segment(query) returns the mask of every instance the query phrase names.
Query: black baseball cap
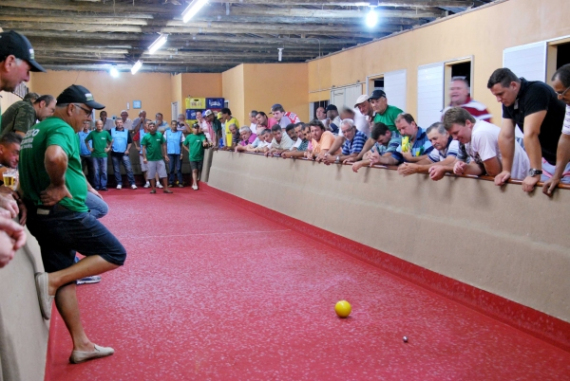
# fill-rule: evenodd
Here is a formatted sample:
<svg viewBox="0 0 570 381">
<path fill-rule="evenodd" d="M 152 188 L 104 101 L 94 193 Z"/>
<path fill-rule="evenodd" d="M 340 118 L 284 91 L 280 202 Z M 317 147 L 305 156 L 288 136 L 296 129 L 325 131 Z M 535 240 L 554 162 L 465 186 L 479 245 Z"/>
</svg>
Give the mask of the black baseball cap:
<svg viewBox="0 0 570 381">
<path fill-rule="evenodd" d="M 329 104 L 329 106 L 328 104 L 325 111 L 338 111 L 337 107 L 333 104 Z"/>
<path fill-rule="evenodd" d="M 99 110 L 105 108 L 105 106 L 95 101 L 90 91 L 84 87 L 80 85 L 71 85 L 62 92 L 57 98 L 57 104 L 82 103 L 94 109 Z"/>
<path fill-rule="evenodd" d="M 374 90 L 370 96 L 369 96 L 368 100 L 373 99 L 378 99 L 382 97 L 386 97 L 386 93 L 382 90 Z"/>
<path fill-rule="evenodd" d="M 34 50 L 28 39 L 24 36 L 14 31 L 9 31 L 0 33 L 0 59 L 2 60 L 11 55 L 12 55 L 27 62 L 31 66 L 30 71 L 35 72 L 47 72 L 44 68 L 35 61 L 34 56 Z"/>
</svg>

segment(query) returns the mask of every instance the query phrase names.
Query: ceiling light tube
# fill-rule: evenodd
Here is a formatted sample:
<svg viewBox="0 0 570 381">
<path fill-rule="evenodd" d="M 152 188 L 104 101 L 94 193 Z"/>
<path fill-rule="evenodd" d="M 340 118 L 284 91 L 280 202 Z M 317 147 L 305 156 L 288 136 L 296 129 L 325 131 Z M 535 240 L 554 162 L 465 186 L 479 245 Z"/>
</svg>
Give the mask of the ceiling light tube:
<svg viewBox="0 0 570 381">
<path fill-rule="evenodd" d="M 139 60 L 132 66 L 131 71 L 131 72 L 133 75 L 137 73 L 138 71 L 142 66 L 142 62 Z"/>
<path fill-rule="evenodd" d="M 167 36 L 166 34 L 162 34 L 149 46 L 148 50 L 150 54 L 153 54 L 154 53 L 161 47 L 165 44 L 167 40 Z"/>
<path fill-rule="evenodd" d="M 184 23 L 188 22 L 191 18 L 195 16 L 199 11 L 207 2 L 209 0 L 193 0 L 189 5 L 183 12 L 182 15 L 182 19 Z"/>
</svg>

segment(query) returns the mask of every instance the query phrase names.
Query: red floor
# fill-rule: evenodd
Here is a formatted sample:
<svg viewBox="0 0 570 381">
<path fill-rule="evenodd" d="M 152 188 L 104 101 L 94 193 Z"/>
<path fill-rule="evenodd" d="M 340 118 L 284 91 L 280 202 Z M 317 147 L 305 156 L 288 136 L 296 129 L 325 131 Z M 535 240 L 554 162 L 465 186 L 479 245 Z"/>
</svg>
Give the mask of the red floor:
<svg viewBox="0 0 570 381">
<path fill-rule="evenodd" d="M 88 334 L 95 343 L 116 348 L 115 356 L 78 365 L 67 364 L 72 344 L 61 318 L 54 312 L 45 380 L 379 380 L 570 380 L 570 353 L 392 275 L 376 267 L 239 207 L 234 197 L 224 199 L 206 187 L 199 191 L 174 189 L 175 195 L 150 195 L 147 190 L 112 190 L 104 195 L 112 211 L 102 220 L 120 239 L 130 255 L 124 268 L 103 275 L 101 284 L 78 286 L 78 294 L 83 320 Z M 347 299 L 354 307 L 350 318 L 343 320 L 336 317 L 333 304 L 340 299 Z"/>
</svg>

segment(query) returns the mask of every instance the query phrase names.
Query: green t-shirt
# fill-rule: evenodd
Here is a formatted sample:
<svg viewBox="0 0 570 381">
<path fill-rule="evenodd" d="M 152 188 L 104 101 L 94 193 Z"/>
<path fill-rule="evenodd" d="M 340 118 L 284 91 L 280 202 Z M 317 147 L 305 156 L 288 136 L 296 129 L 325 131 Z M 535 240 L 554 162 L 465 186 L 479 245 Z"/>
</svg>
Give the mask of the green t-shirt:
<svg viewBox="0 0 570 381">
<path fill-rule="evenodd" d="M 183 143 L 189 150 L 189 161 L 203 161 L 204 155 L 204 148 L 202 144 L 206 139 L 204 132 L 197 135 L 193 134 L 188 135 Z"/>
<path fill-rule="evenodd" d="M 32 104 L 28 101 L 19 101 L 14 103 L 6 109 L 1 122 L 1 131 L 0 136 L 4 136 L 6 133 L 18 131 L 25 134 L 36 122 L 36 113 Z"/>
<path fill-rule="evenodd" d="M 399 133 L 395 125 L 395 121 L 398 115 L 404 111 L 394 106 L 388 105 L 386 111 L 382 115 L 377 113 L 374 117 L 374 123 L 379 123 L 379 122 L 383 123 L 388 127 L 390 131 L 395 132 L 399 135 Z"/>
<path fill-rule="evenodd" d="M 112 139 L 108 131 L 104 130 L 100 132 L 95 130 L 90 132 L 88 136 L 85 139 L 85 143 L 92 141 L 91 147 L 93 148 L 93 152 L 91 154 L 91 158 L 103 158 L 108 157 L 108 153 L 105 150 L 108 146 Z"/>
<path fill-rule="evenodd" d="M 147 133 L 143 138 L 141 142 L 142 146 L 146 147 L 146 155 L 147 161 L 158 161 L 163 160 L 162 143 L 163 145 L 166 141 L 162 134 L 159 132 L 154 133 L 156 134 Z"/>
<path fill-rule="evenodd" d="M 40 193 L 48 187 L 51 182 L 45 167 L 44 161 L 45 153 L 48 147 L 54 145 L 61 147 L 68 157 L 68 165 L 65 175 L 65 183 L 73 199 L 65 197 L 58 203 L 64 207 L 75 212 L 87 212 L 88 209 L 85 204 L 87 193 L 87 182 L 83 173 L 80 156 L 80 150 L 77 137 L 73 128 L 60 118 L 54 117 L 49 117 L 29 130 L 21 143 L 20 159 L 19 163 L 20 183 L 24 194 L 24 198 L 31 201 L 36 205 L 41 205 Z"/>
</svg>

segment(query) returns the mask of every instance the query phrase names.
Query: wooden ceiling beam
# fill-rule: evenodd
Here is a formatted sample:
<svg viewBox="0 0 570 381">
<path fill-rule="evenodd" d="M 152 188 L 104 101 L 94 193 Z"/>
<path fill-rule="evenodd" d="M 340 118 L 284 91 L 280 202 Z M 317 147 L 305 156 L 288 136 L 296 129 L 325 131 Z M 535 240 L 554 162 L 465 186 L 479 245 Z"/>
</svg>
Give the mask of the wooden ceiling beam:
<svg viewBox="0 0 570 381">
<path fill-rule="evenodd" d="M 192 73 L 196 72 L 211 73 L 220 73 L 238 65 L 213 66 L 201 67 L 189 65 L 143 65 L 139 72 L 142 73 L 146 72 L 173 73 Z M 61 64 L 55 63 L 53 64 L 46 64 L 42 66 L 49 70 L 62 71 L 109 71 L 109 65 L 93 64 Z M 117 65 L 117 69 L 125 75 L 132 75 L 129 73 L 131 65 L 124 65 Z"/>
<path fill-rule="evenodd" d="M 354 7 L 359 6 L 368 7 L 371 2 L 360 0 L 332 0 L 325 3 L 318 0 L 243 0 L 243 2 L 239 0 L 210 0 L 210 3 L 219 3 L 242 4 L 268 5 L 272 4 L 289 6 L 293 5 L 298 6 L 313 6 L 322 7 L 323 5 L 332 6 Z M 419 9 L 443 7 L 465 8 L 469 8 L 473 5 L 473 0 L 378 0 L 378 6 L 403 7 L 417 8 Z"/>
</svg>

